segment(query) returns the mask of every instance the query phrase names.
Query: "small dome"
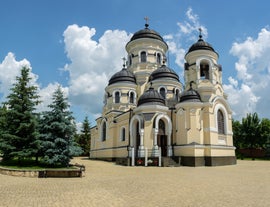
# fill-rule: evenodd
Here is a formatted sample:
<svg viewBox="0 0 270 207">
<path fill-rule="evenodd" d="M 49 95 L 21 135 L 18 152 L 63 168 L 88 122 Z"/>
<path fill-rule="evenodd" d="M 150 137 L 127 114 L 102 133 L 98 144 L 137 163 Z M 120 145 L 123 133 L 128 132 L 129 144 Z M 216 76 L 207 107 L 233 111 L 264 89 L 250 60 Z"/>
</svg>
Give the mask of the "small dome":
<svg viewBox="0 0 270 207">
<path fill-rule="evenodd" d="M 159 93 L 155 90 L 153 90 L 155 89 L 151 87 L 141 95 L 138 101 L 138 106 L 143 105 L 158 105 L 165 106 L 165 100 L 160 93 Z"/>
<path fill-rule="evenodd" d="M 174 70 L 169 68 L 165 65 L 160 66 L 157 70 L 153 71 L 149 78 L 150 82 L 151 81 L 158 79 L 173 79 L 179 82 L 179 77 Z"/>
<path fill-rule="evenodd" d="M 207 50 L 215 52 L 217 54 L 218 54 L 214 49 L 211 44 L 210 44 L 202 39 L 202 35 L 200 34 L 199 36 L 199 40 L 190 47 L 187 53 L 187 54 L 193 51 L 200 50 Z"/>
<path fill-rule="evenodd" d="M 136 85 L 136 80 L 135 75 L 131 72 L 129 71 L 124 67 L 122 70 L 116 73 L 111 77 L 109 81 L 109 85 L 113 84 L 117 82 L 126 82 L 135 83 Z"/>
<path fill-rule="evenodd" d="M 167 45 L 164 41 L 160 34 L 154 30 L 148 28 L 149 25 L 147 24 L 145 24 L 145 28 L 136 32 L 132 37 L 130 41 L 130 42 L 137 39 L 143 38 L 147 38 L 159 40 L 163 42 Z"/>
<path fill-rule="evenodd" d="M 185 91 L 181 94 L 180 101 L 181 102 L 201 102 L 200 96 L 197 91 L 193 90 L 195 89 L 190 88 L 189 90 Z"/>
</svg>

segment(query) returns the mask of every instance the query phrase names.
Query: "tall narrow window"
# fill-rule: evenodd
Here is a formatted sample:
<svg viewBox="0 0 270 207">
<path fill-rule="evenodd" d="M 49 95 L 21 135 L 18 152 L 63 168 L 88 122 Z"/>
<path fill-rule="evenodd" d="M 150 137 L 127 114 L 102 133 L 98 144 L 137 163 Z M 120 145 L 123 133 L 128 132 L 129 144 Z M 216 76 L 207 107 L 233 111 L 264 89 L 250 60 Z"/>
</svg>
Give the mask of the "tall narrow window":
<svg viewBox="0 0 270 207">
<path fill-rule="evenodd" d="M 134 104 L 135 100 L 135 97 L 134 92 L 130 92 L 129 95 L 129 103 Z"/>
<path fill-rule="evenodd" d="M 129 55 L 129 65 L 132 65 L 132 55 Z"/>
<path fill-rule="evenodd" d="M 144 51 L 143 50 L 140 54 L 141 60 L 141 62 L 146 62 L 147 60 L 146 56 L 146 52 Z"/>
<path fill-rule="evenodd" d="M 160 93 L 163 98 L 166 99 L 166 92 L 165 88 L 161 87 L 163 88 L 160 88 Z"/>
<path fill-rule="evenodd" d="M 179 89 L 176 88 L 175 91 L 175 97 L 176 101 L 179 101 L 180 100 Z"/>
<path fill-rule="evenodd" d="M 157 53 L 157 58 L 156 56 L 157 60 L 157 63 L 160 64 L 161 64 L 161 54 L 159 53 Z"/>
<path fill-rule="evenodd" d="M 225 124 L 224 120 L 224 116 L 221 110 L 218 110 L 217 114 L 218 126 L 218 133 L 221 134 L 225 134 L 225 128 L 224 124 Z"/>
<path fill-rule="evenodd" d="M 200 66 L 200 73 L 201 79 L 209 79 L 209 65 L 205 63 L 201 63 Z"/>
<path fill-rule="evenodd" d="M 102 125 L 102 130 L 101 137 L 101 141 L 106 141 L 106 122 L 104 121 Z"/>
<path fill-rule="evenodd" d="M 121 141 L 125 141 L 126 137 L 126 132 L 125 128 L 122 128 L 121 133 Z"/>
<path fill-rule="evenodd" d="M 120 103 L 120 92 L 118 91 L 116 92 L 115 93 L 115 103 Z"/>
</svg>

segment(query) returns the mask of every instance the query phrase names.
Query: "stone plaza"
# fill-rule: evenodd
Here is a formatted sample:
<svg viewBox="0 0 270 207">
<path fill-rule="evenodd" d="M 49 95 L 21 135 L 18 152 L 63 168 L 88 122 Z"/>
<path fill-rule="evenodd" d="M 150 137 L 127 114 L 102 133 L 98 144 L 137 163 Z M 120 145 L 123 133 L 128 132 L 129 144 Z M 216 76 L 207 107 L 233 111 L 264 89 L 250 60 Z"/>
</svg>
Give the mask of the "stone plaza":
<svg viewBox="0 0 270 207">
<path fill-rule="evenodd" d="M 86 165 L 86 170 L 85 175 L 81 178 L 40 178 L 18 177 L 4 175 L 0 175 L 0 207 L 62 207 L 77 206 L 86 207 L 96 206 L 101 207 L 114 206 L 118 207 L 157 206 L 163 207 L 184 206 L 216 206 L 240 206 L 244 207 L 248 206 L 265 207 L 270 206 L 270 201 L 269 197 L 270 189 L 270 161 L 245 161 L 239 160 L 237 165 L 213 167 L 168 167 L 164 168 L 160 167 L 127 167 L 116 165 L 112 162 L 94 161 L 87 158 L 75 158 L 71 162 Z"/>
</svg>

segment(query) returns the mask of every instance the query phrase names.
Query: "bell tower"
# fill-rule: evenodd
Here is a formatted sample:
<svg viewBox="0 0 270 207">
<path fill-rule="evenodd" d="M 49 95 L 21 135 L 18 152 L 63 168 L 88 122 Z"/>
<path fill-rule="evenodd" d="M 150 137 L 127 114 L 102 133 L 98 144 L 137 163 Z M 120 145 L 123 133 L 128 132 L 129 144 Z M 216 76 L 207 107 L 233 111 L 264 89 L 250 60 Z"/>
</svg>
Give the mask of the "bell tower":
<svg viewBox="0 0 270 207">
<path fill-rule="evenodd" d="M 222 86 L 222 67 L 218 63 L 218 59 L 219 55 L 209 43 L 203 40 L 201 31 L 203 30 L 199 29 L 199 33 L 200 32 L 198 41 L 191 46 L 188 51 L 185 57 L 186 62 L 185 65 L 185 73 L 184 71 L 185 84 L 188 90 L 191 82 L 195 83 L 191 86 L 195 89 L 201 94 L 202 101 L 206 101 L 210 100 L 212 95 L 216 95 L 223 96 L 224 92 Z"/>
</svg>

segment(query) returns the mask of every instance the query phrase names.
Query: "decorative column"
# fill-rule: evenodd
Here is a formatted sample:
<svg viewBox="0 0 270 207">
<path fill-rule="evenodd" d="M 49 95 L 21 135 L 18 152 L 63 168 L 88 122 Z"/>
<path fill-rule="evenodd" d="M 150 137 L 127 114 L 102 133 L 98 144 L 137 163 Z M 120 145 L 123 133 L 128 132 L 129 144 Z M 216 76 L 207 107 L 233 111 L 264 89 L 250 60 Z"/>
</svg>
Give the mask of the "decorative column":
<svg viewBox="0 0 270 207">
<path fill-rule="evenodd" d="M 157 144 L 157 141 L 158 129 L 154 128 L 153 135 L 154 135 L 153 142 L 153 155 L 154 157 L 158 157 L 159 153 L 159 148 Z"/>
<path fill-rule="evenodd" d="M 140 157 L 144 157 L 144 153 L 145 155 L 144 150 L 144 129 L 140 129 L 140 145 L 138 151 L 139 158 Z"/>
<path fill-rule="evenodd" d="M 171 157 L 172 156 L 172 152 L 171 139 L 171 132 L 168 132 L 167 135 L 168 136 L 167 143 L 167 156 Z"/>
</svg>

